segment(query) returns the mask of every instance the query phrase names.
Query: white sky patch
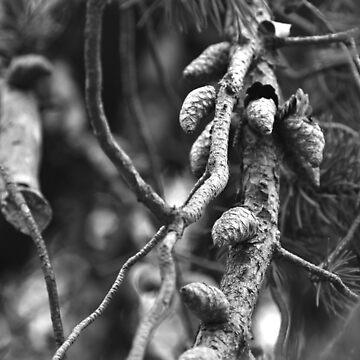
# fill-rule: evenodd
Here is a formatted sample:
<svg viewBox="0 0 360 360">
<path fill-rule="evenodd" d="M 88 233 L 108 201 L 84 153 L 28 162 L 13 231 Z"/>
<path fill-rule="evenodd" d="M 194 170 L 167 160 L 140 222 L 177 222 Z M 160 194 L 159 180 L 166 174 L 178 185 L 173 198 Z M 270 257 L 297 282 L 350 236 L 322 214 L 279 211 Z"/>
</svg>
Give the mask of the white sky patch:
<svg viewBox="0 0 360 360">
<path fill-rule="evenodd" d="M 272 352 L 275 346 L 279 333 L 281 322 L 281 314 L 278 308 L 275 303 L 271 302 L 262 305 L 258 308 L 254 317 L 253 327 L 253 331 L 256 343 L 266 352 Z"/>
</svg>

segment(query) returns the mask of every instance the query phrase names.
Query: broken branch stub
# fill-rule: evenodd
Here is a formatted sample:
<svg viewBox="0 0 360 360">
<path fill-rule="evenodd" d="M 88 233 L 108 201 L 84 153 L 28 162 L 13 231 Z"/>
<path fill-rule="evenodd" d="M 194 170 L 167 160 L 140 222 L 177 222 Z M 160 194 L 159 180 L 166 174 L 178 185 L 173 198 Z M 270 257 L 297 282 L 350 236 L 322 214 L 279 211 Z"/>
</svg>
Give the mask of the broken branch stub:
<svg viewBox="0 0 360 360">
<path fill-rule="evenodd" d="M 222 42 L 210 46 L 207 48 L 195 59 L 185 68 L 183 72 L 183 76 L 188 79 L 194 79 L 198 78 L 203 79 L 210 80 L 225 73 L 226 69 L 229 62 L 229 54 L 231 46 L 229 42 Z"/>
<path fill-rule="evenodd" d="M 40 230 L 43 231 L 50 222 L 52 215 L 51 209 L 47 201 L 41 193 L 39 185 L 38 174 L 41 155 L 42 134 L 40 113 L 39 113 L 37 100 L 32 92 L 26 92 L 11 88 L 7 84 L 3 84 L 1 95 L 1 107 L 2 111 L 0 121 L 0 163 L 7 168 L 17 186 L 23 195 Z M 16 228 L 22 232 L 29 235 L 29 231 L 26 225 L 24 224 L 16 206 L 11 200 L 6 191 L 4 183 L 0 180 L 1 206 L 1 210 L 7 220 Z"/>
<path fill-rule="evenodd" d="M 208 115 L 213 111 L 215 106 L 216 92 L 215 88 L 211 85 L 207 85 L 196 89 L 190 92 L 185 99 L 181 108 L 179 116 L 179 121 L 182 128 L 184 132 L 189 133 L 193 132 L 196 128 L 202 119 Z"/>
<path fill-rule="evenodd" d="M 180 295 L 182 300 L 188 307 L 202 322 L 211 324 L 212 323 L 222 323 L 227 321 L 230 311 L 230 304 L 221 290 L 213 286 L 208 285 L 204 283 L 194 282 L 185 286 L 180 289 Z"/>
<path fill-rule="evenodd" d="M 47 59 L 40 55 L 29 54 L 29 55 L 18 56 L 12 60 L 7 71 L 7 83 L 12 87 L 24 90 L 33 90 L 39 80 L 43 78 L 51 75 L 52 71 L 52 65 Z"/>
</svg>

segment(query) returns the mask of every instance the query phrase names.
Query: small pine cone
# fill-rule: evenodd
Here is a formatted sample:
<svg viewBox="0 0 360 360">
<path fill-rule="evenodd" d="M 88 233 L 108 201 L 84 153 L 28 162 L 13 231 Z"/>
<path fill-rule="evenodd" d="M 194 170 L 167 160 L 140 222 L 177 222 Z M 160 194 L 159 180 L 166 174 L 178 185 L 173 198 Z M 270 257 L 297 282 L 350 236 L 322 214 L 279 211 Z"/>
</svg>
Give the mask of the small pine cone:
<svg viewBox="0 0 360 360">
<path fill-rule="evenodd" d="M 223 213 L 221 217 L 214 223 L 212 230 L 212 237 L 214 245 L 219 246 L 238 244 L 251 238 L 256 235 L 259 224 L 257 217 L 248 209 L 244 207 L 234 207 Z"/>
<path fill-rule="evenodd" d="M 220 360 L 218 353 L 214 350 L 208 347 L 202 346 L 198 346 L 200 347 L 195 347 L 188 350 L 182 354 L 179 358 L 179 360 Z"/>
<path fill-rule="evenodd" d="M 229 314 L 230 305 L 226 297 L 221 290 L 216 287 L 208 285 L 204 283 L 194 282 L 185 286 L 180 289 L 180 295 L 182 300 L 199 319 L 205 323 L 222 323 L 227 321 Z"/>
<path fill-rule="evenodd" d="M 205 171 L 210 151 L 211 143 L 211 137 L 212 121 L 205 128 L 199 136 L 194 142 L 191 149 L 190 154 L 190 165 L 192 173 L 199 178 Z"/>
<path fill-rule="evenodd" d="M 210 85 L 193 90 L 189 93 L 185 99 L 183 103 L 182 107 L 180 111 L 179 118 L 180 124 L 185 133 L 189 133 L 193 132 L 196 128 L 199 123 L 205 116 L 209 115 L 214 108 L 215 104 L 216 95 L 216 91 L 214 87 Z"/>
<path fill-rule="evenodd" d="M 226 70 L 229 61 L 230 43 L 228 42 L 222 42 L 210 46 L 206 49 L 184 69 L 183 74 L 184 78 L 199 78 L 208 80 L 222 75 Z"/>
<path fill-rule="evenodd" d="M 325 143 L 324 135 L 318 123 L 307 115 L 310 107 L 308 97 L 301 89 L 298 89 L 295 95 L 291 97 L 289 101 L 282 106 L 285 110 L 281 111 L 284 117 L 280 121 L 279 125 L 281 135 L 287 147 L 297 158 L 302 158 L 302 162 L 309 163 L 311 167 L 318 167 L 322 162 Z M 286 114 L 286 108 L 290 113 L 291 114 Z"/>
<path fill-rule="evenodd" d="M 260 98 L 249 103 L 246 109 L 246 116 L 250 127 L 255 131 L 263 135 L 268 135 L 272 133 L 274 121 L 277 109 L 275 102 L 271 99 L 264 98 Z"/>
<path fill-rule="evenodd" d="M 287 141 L 292 148 L 294 153 L 299 155 L 313 167 L 317 167 L 321 164 L 323 157 L 323 152 L 325 144 L 325 141 L 323 133 L 317 122 L 312 118 L 304 116 L 299 117 L 291 116 L 284 120 L 284 136 L 288 137 Z"/>
</svg>

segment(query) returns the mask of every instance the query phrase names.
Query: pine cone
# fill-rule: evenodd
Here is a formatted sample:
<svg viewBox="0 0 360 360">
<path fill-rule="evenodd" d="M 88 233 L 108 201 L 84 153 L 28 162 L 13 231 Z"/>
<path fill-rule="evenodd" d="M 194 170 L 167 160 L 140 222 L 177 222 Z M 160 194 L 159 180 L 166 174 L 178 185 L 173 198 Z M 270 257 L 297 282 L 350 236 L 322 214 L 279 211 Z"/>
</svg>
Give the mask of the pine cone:
<svg viewBox="0 0 360 360">
<path fill-rule="evenodd" d="M 204 283 L 194 282 L 182 287 L 180 291 L 180 295 L 183 301 L 196 316 L 202 321 L 206 323 L 217 323 L 226 322 L 228 318 L 230 305 L 226 297 L 222 291 L 216 287 L 208 285 Z"/>
<path fill-rule="evenodd" d="M 215 246 L 234 245 L 245 241 L 256 235 L 259 225 L 257 217 L 248 209 L 244 207 L 234 207 L 223 213 L 221 217 L 214 223 L 212 230 L 212 238 Z"/>
<path fill-rule="evenodd" d="M 293 159 L 289 162 L 290 166 L 295 164 L 295 170 L 302 169 L 313 184 L 318 186 L 320 182 L 320 172 L 319 167 L 322 161 L 325 142 L 323 133 L 318 123 L 308 115 L 310 108 L 308 95 L 304 93 L 302 89 L 298 89 L 296 93 L 283 105 L 278 114 L 278 126 L 280 138 L 285 148 L 285 150 Z"/>
<path fill-rule="evenodd" d="M 272 133 L 274 120 L 275 119 L 276 111 L 277 110 L 276 105 L 272 99 L 261 98 L 250 102 L 246 109 L 246 116 L 249 126 L 255 131 L 263 135 L 268 135 Z"/>
<path fill-rule="evenodd" d="M 210 46 L 206 49 L 184 69 L 183 74 L 184 78 L 200 78 L 208 80 L 218 76 L 225 72 L 229 61 L 230 42 L 222 42 Z"/>
<path fill-rule="evenodd" d="M 196 176 L 199 177 L 205 172 L 210 151 L 211 143 L 211 137 L 212 121 L 205 128 L 193 144 L 190 153 L 190 165 L 192 173 Z"/>
<path fill-rule="evenodd" d="M 181 108 L 179 118 L 180 124 L 182 128 L 185 132 L 190 133 L 194 131 L 201 120 L 202 119 L 213 111 L 215 103 L 216 95 L 216 89 L 212 86 L 208 85 L 194 90 L 189 93 L 185 99 Z"/>
</svg>

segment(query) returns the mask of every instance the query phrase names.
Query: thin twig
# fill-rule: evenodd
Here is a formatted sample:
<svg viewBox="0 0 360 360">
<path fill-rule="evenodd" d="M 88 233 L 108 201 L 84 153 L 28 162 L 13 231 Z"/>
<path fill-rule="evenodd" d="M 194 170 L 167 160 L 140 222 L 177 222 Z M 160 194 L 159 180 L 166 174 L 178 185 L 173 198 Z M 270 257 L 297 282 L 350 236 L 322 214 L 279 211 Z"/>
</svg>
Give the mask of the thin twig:
<svg viewBox="0 0 360 360">
<path fill-rule="evenodd" d="M 320 124 L 321 128 L 330 129 L 339 129 L 354 137 L 358 138 L 360 135 L 357 131 L 353 129 L 349 126 L 345 124 L 336 122 L 329 122 L 319 121 L 319 126 Z"/>
<path fill-rule="evenodd" d="M 178 110 L 182 104 L 178 95 L 171 84 L 167 75 L 165 72 L 162 64 L 160 55 L 156 46 L 156 35 L 155 35 L 153 22 L 150 15 L 146 17 L 144 24 L 145 26 L 145 32 L 147 39 L 151 56 L 153 60 L 156 70 L 158 74 L 160 83 L 163 89 L 165 95 L 168 99 L 174 108 Z M 144 3 L 140 1 L 139 4 L 143 18 L 146 10 Z"/>
<path fill-rule="evenodd" d="M 332 263 L 339 253 L 343 251 L 344 249 L 350 242 L 353 238 L 355 233 L 359 227 L 360 225 L 360 213 L 359 213 L 354 220 L 349 229 L 345 237 L 339 241 L 339 242 L 335 248 L 330 254 L 325 261 L 318 265 L 322 268 L 327 268 L 327 264 Z"/>
<path fill-rule="evenodd" d="M 349 42 L 350 42 L 350 48 L 352 52 L 352 57 L 355 64 L 357 68 L 358 72 L 360 72 L 360 59 L 359 54 L 357 50 L 356 42 L 355 42 L 354 38 L 351 38 Z"/>
<path fill-rule="evenodd" d="M 165 317 L 170 306 L 176 286 L 176 272 L 175 265 L 172 253 L 176 242 L 183 230 L 184 225 L 182 221 L 177 225 L 177 229 L 169 230 L 160 247 L 159 254 L 159 264 L 161 273 L 162 281 L 159 293 L 152 308 L 149 311 L 142 320 L 134 338 L 131 350 L 126 360 L 142 360 L 144 357 L 148 343 L 152 333 L 155 329 Z"/>
<path fill-rule="evenodd" d="M 350 69 L 353 76 L 358 89 L 360 92 L 360 70 L 357 66 L 358 56 L 356 46 L 355 49 L 356 59 L 354 59 L 354 55 L 352 55 L 345 42 L 342 42 L 340 46 L 347 58 Z M 331 25 L 326 19 L 323 13 L 315 6 L 306 0 L 302 0 L 302 3 L 306 6 L 328 31 L 334 32 L 335 30 Z"/>
<path fill-rule="evenodd" d="M 168 221 L 172 216 L 172 208 L 145 182 L 136 169 L 131 160 L 124 150 L 116 143 L 109 127 L 107 119 L 103 108 L 103 104 L 101 96 L 102 88 L 101 49 L 102 23 L 102 18 L 106 2 L 102 0 L 89 0 L 87 4 L 85 34 L 85 59 L 86 81 L 86 102 L 91 122 L 96 136 L 102 149 L 114 164 L 123 178 L 139 199 L 159 218 Z"/>
<path fill-rule="evenodd" d="M 345 31 L 336 33 L 332 33 L 323 35 L 318 35 L 302 37 L 286 37 L 282 38 L 276 37 L 273 39 L 275 47 L 294 46 L 305 45 L 315 44 L 314 45 L 335 43 L 340 42 L 349 42 L 353 36 L 359 33 L 360 29 L 356 28 Z"/>
<path fill-rule="evenodd" d="M 161 176 L 161 168 L 155 145 L 151 138 L 153 138 L 150 130 L 148 121 L 146 119 L 144 111 L 138 92 L 136 72 L 135 41 L 135 32 L 133 7 L 120 11 L 120 35 L 119 33 L 120 64 L 122 80 L 122 92 L 129 110 L 131 116 L 135 123 L 149 161 L 151 173 L 155 186 L 156 191 L 163 197 L 163 188 Z"/>
<path fill-rule="evenodd" d="M 312 274 L 318 276 L 321 280 L 325 280 L 329 281 L 336 287 L 339 292 L 350 299 L 355 300 L 359 300 L 359 296 L 346 286 L 343 282 L 339 276 L 320 267 L 311 263 L 292 253 L 286 250 L 280 246 L 277 246 L 277 253 L 281 256 L 297 265 L 302 267 Z"/>
<path fill-rule="evenodd" d="M 35 244 L 41 265 L 41 269 L 43 273 L 48 295 L 53 330 L 55 341 L 58 348 L 64 341 L 64 335 L 62 322 L 61 318 L 59 298 L 57 288 L 56 279 L 47 250 L 45 242 L 29 208 L 24 197 L 18 188 L 16 184 L 12 181 L 11 176 L 5 168 L 0 164 L 0 174 L 4 180 L 8 192 L 11 200 L 16 206 L 24 223 L 27 227 L 32 238 Z"/>
<path fill-rule="evenodd" d="M 133 256 L 129 258 L 121 268 L 113 284 L 98 307 L 87 317 L 74 327 L 72 331 L 60 348 L 57 351 L 51 360 L 59 360 L 63 359 L 67 351 L 70 347 L 77 339 L 85 329 L 99 317 L 101 316 L 110 304 L 113 298 L 117 292 L 125 277 L 130 268 L 136 263 L 147 255 L 164 237 L 167 231 L 167 227 L 162 226 L 149 242 L 139 251 Z"/>
</svg>

